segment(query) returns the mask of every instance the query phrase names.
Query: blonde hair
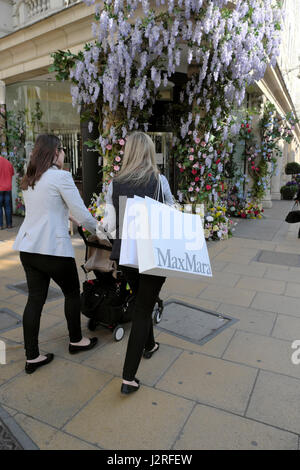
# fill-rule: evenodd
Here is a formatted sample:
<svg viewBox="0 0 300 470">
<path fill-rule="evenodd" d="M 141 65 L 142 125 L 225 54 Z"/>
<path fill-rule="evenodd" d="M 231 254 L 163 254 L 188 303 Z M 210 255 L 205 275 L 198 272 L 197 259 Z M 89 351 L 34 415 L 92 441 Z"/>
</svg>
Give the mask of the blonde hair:
<svg viewBox="0 0 300 470">
<path fill-rule="evenodd" d="M 128 136 L 125 147 L 124 155 L 121 169 L 118 175 L 114 179 L 118 182 L 122 183 L 129 182 L 134 185 L 148 183 L 153 173 L 157 179 L 159 172 L 156 161 L 155 147 L 153 142 L 147 134 L 137 131 Z"/>
</svg>

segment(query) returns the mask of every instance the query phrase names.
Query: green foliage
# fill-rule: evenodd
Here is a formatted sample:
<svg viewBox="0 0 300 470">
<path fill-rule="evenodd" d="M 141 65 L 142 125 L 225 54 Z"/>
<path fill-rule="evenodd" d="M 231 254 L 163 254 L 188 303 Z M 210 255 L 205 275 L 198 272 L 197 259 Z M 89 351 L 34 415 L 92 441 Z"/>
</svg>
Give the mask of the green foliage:
<svg viewBox="0 0 300 470">
<path fill-rule="evenodd" d="M 291 163 L 287 163 L 285 167 L 285 174 L 290 175 L 295 175 L 300 174 L 300 164 L 296 162 L 289 162 Z"/>
<path fill-rule="evenodd" d="M 280 191 L 282 196 L 282 199 L 287 200 L 292 200 L 296 196 L 298 189 L 298 185 L 286 185 L 282 187 L 281 187 Z"/>
</svg>

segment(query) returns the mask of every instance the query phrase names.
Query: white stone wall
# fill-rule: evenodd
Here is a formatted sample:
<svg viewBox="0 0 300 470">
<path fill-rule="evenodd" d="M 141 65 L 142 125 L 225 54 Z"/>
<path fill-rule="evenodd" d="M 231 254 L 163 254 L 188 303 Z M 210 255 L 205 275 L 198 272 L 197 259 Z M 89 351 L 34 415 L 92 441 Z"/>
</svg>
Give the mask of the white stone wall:
<svg viewBox="0 0 300 470">
<path fill-rule="evenodd" d="M 12 13 L 13 9 L 12 0 L 0 0 L 0 13 L 1 11 L 0 20 L 0 37 L 6 36 L 8 34 L 13 31 L 12 17 Z"/>
<path fill-rule="evenodd" d="M 74 4 L 80 3 L 83 0 L 0 0 L 0 4 L 5 3 L 10 3 L 10 11 L 6 15 L 10 23 L 10 31 L 14 31 L 39 21 Z M 1 15 L 2 13 L 2 5 L 1 7 Z"/>
<path fill-rule="evenodd" d="M 282 42 L 280 52 L 280 57 L 278 63 L 282 73 L 285 82 L 295 106 L 299 119 L 300 117 L 300 0 L 284 0 L 284 26 L 282 36 Z"/>
</svg>

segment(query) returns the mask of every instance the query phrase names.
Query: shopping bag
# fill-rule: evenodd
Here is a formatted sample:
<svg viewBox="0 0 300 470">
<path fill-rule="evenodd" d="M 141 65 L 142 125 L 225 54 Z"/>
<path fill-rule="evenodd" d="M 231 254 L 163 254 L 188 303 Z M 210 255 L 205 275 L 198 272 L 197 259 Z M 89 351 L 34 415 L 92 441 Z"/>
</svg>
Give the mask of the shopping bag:
<svg viewBox="0 0 300 470">
<path fill-rule="evenodd" d="M 135 209 L 136 201 L 134 201 L 134 198 L 127 198 L 126 205 L 124 213 L 123 223 L 121 235 L 121 244 L 119 264 L 125 266 L 129 267 L 138 268 L 137 245 L 136 241 L 135 224 Z"/>
<path fill-rule="evenodd" d="M 134 198 L 139 204 L 138 210 L 135 210 L 135 223 L 138 228 L 136 232 L 139 273 L 170 277 L 176 277 L 190 279 L 199 279 L 199 276 L 212 276 L 212 272 L 201 219 L 199 215 L 185 213 L 147 197 L 143 199 L 136 196 Z"/>
</svg>

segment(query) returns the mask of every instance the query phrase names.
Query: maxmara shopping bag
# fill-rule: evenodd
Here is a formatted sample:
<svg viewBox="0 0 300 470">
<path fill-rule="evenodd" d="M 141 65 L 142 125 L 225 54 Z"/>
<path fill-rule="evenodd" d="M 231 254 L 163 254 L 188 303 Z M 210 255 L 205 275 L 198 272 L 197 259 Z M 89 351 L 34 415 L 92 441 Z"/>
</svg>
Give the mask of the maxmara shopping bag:
<svg viewBox="0 0 300 470">
<path fill-rule="evenodd" d="M 184 213 L 148 197 L 144 199 L 136 196 L 133 198 L 137 203 L 134 210 L 135 214 L 135 225 L 137 244 L 137 253 L 139 272 L 147 274 L 170 277 L 175 277 L 191 279 L 195 279 L 201 276 L 212 277 L 212 272 L 201 219 L 200 215 Z"/>
<path fill-rule="evenodd" d="M 121 238 L 122 236 L 119 264 L 125 266 L 129 267 L 138 268 L 137 245 L 136 241 L 135 218 L 135 207 L 137 203 L 133 198 L 127 198 L 123 222 L 122 233 Z"/>
</svg>

